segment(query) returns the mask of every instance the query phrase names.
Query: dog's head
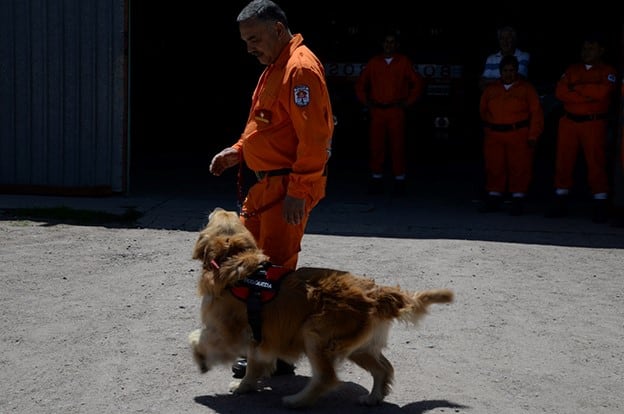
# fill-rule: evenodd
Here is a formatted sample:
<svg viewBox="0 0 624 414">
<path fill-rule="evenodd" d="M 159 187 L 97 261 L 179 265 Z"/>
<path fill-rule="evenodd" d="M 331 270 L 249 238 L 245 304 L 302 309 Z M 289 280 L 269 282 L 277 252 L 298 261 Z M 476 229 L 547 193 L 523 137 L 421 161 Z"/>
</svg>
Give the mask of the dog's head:
<svg viewBox="0 0 624 414">
<path fill-rule="evenodd" d="M 201 230 L 193 251 L 193 259 L 203 261 L 203 270 L 199 288 L 200 294 L 214 294 L 227 287 L 233 286 L 240 280 L 248 276 L 260 267 L 262 263 L 268 261 L 268 257 L 259 249 L 253 236 L 241 221 L 237 212 L 216 208 L 210 214 L 206 226 Z"/>
</svg>

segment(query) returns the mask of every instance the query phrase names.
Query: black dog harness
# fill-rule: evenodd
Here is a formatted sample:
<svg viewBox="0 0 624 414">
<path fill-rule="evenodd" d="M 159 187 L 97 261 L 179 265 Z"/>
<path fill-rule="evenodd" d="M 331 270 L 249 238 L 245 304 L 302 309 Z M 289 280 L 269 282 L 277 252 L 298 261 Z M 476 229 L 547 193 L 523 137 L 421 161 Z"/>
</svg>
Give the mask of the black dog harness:
<svg viewBox="0 0 624 414">
<path fill-rule="evenodd" d="M 254 339 L 258 342 L 262 340 L 261 324 L 262 320 L 261 313 L 263 304 L 273 299 L 277 294 L 279 290 L 281 279 L 286 275 L 293 271 L 290 269 L 273 265 L 269 262 L 263 262 L 255 272 L 246 278 L 241 280 L 238 284 L 230 289 L 233 295 L 237 298 L 247 303 L 247 310 L 248 320 L 253 332 Z"/>
</svg>

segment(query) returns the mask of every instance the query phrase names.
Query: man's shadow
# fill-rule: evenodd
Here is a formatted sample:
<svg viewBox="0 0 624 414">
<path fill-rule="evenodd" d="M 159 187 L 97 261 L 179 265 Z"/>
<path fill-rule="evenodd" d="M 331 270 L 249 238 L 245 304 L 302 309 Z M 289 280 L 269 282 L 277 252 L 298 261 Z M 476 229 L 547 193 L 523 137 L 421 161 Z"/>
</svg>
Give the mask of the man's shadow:
<svg viewBox="0 0 624 414">
<path fill-rule="evenodd" d="M 204 395 L 195 397 L 195 402 L 211 409 L 218 413 L 243 412 L 251 412 L 258 414 L 290 413 L 294 411 L 283 406 L 281 400 L 283 396 L 294 394 L 302 389 L 311 378 L 305 376 L 297 375 L 284 377 L 273 377 L 262 382 L 258 392 L 241 395 L 225 394 Z M 373 410 L 387 414 L 422 414 L 437 408 L 444 408 L 455 409 L 454 413 L 459 413 L 461 409 L 469 407 L 446 400 L 423 400 L 410 403 L 402 407 L 388 402 L 384 402 L 376 407 L 363 406 L 358 403 L 358 397 L 368 394 L 368 390 L 358 384 L 351 382 L 343 382 L 338 388 L 320 398 L 312 408 L 327 414 L 343 414 L 347 411 L 351 414 L 370 414 Z"/>
</svg>

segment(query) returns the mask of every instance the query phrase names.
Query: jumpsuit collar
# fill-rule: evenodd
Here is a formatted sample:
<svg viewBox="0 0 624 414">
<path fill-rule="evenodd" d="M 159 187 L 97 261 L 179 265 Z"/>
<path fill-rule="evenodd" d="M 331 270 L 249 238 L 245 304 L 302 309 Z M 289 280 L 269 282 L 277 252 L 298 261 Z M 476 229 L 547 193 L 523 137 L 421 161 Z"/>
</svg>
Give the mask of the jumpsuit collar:
<svg viewBox="0 0 624 414">
<path fill-rule="evenodd" d="M 269 66 L 272 68 L 281 68 L 285 66 L 290 56 L 294 53 L 295 49 L 302 45 L 303 41 L 303 36 L 300 34 L 294 34 L 289 42 L 283 49 L 278 57 L 274 63 Z"/>
</svg>

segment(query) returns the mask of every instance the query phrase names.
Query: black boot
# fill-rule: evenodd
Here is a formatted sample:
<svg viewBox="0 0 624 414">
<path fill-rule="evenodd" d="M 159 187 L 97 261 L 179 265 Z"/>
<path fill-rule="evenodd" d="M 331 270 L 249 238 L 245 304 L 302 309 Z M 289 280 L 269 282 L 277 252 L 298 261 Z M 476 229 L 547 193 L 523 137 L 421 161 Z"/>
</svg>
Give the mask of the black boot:
<svg viewBox="0 0 624 414">
<path fill-rule="evenodd" d="M 275 376 L 290 375 L 294 375 L 295 366 L 288 363 L 282 360 L 278 359 L 276 365 L 276 369 L 272 375 Z M 247 362 L 246 358 L 239 358 L 232 366 L 233 378 L 243 378 L 245 375 L 247 366 Z"/>
<path fill-rule="evenodd" d="M 232 366 L 233 377 L 235 378 L 239 378 L 239 379 L 244 377 L 246 372 L 247 362 L 246 358 L 241 358 L 234 362 Z"/>
<path fill-rule="evenodd" d="M 551 207 L 545 212 L 545 217 L 550 218 L 557 218 L 564 217 L 568 215 L 568 196 L 564 195 L 558 195 L 554 197 Z"/>
<path fill-rule="evenodd" d="M 399 197 L 404 196 L 406 193 L 406 180 L 404 179 L 396 179 L 394 180 L 393 191 L 393 195 Z"/>
<path fill-rule="evenodd" d="M 276 365 L 276 369 L 273 373 L 272 375 L 275 376 L 290 375 L 294 375 L 295 366 L 284 361 L 280 359 L 278 359 Z"/>
<path fill-rule="evenodd" d="M 520 197 L 513 197 L 511 201 L 510 215 L 513 216 L 521 216 L 524 212 L 524 198 Z"/>
<path fill-rule="evenodd" d="M 383 193 L 384 191 L 384 182 L 383 178 L 371 178 L 368 185 L 368 194 L 373 195 L 378 195 Z"/>
<path fill-rule="evenodd" d="M 607 222 L 608 218 L 608 200 L 604 199 L 593 199 L 593 206 L 592 221 L 596 223 L 603 223 Z"/>
<path fill-rule="evenodd" d="M 487 213 L 500 211 L 502 199 L 502 196 L 488 195 L 484 201 L 479 208 L 479 213 Z"/>
</svg>

